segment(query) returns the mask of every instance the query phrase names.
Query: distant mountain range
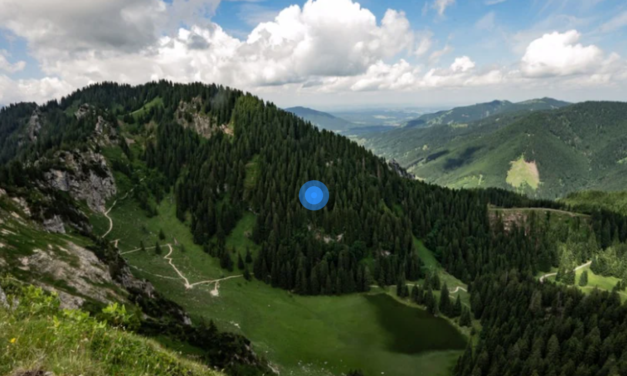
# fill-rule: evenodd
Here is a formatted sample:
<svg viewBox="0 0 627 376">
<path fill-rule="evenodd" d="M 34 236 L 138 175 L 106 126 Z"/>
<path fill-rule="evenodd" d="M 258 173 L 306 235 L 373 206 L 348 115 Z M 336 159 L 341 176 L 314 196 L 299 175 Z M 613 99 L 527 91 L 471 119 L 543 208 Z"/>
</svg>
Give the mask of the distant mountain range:
<svg viewBox="0 0 627 376">
<path fill-rule="evenodd" d="M 310 122 L 320 128 L 336 132 L 343 132 L 359 126 L 357 125 L 345 120 L 334 116 L 328 113 L 315 110 L 310 108 L 302 107 L 293 107 L 285 109 L 285 110 L 294 114 Z"/>
<path fill-rule="evenodd" d="M 451 125 L 455 124 L 462 125 L 466 125 L 467 123 L 487 118 L 494 115 L 510 113 L 522 111 L 533 111 L 555 109 L 569 105 L 570 103 L 557 100 L 550 98 L 542 98 L 516 103 L 497 100 L 490 102 L 461 107 L 457 107 L 450 110 L 423 115 L 416 119 L 409 121 L 406 126 L 409 127 L 426 127 L 440 124 Z"/>
<path fill-rule="evenodd" d="M 537 197 L 551 198 L 562 197 L 571 192 L 584 189 L 613 190 L 623 189 L 627 181 L 627 104 L 615 102 L 589 102 L 567 106 L 566 102 L 545 98 L 517 103 L 498 101 L 455 109 L 445 112 L 422 116 L 422 127 L 415 122 L 409 126 L 379 134 L 366 136 L 365 146 L 382 156 L 396 160 L 419 178 L 438 184 L 456 188 L 495 187 L 511 189 Z M 475 120 L 463 123 L 459 119 Z"/>
</svg>

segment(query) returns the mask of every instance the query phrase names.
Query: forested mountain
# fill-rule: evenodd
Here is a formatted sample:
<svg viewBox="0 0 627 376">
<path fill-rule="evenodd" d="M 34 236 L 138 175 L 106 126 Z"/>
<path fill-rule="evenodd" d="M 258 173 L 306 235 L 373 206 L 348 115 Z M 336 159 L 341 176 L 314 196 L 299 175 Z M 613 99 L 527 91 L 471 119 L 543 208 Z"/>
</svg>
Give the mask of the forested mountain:
<svg viewBox="0 0 627 376">
<path fill-rule="evenodd" d="M 566 107 L 558 110 L 544 111 L 526 115 L 519 113 L 491 117 L 471 124 L 466 128 L 456 128 L 441 126 L 425 129 L 389 132 L 373 139 L 367 145 L 386 157 L 395 157 L 404 166 L 419 177 L 438 184 L 455 187 L 496 187 L 515 190 L 537 197 L 556 198 L 571 192 L 584 189 L 617 190 L 625 186 L 627 151 L 624 146 L 625 139 L 627 104 L 608 102 L 587 102 Z M 392 139 L 394 132 L 399 134 Z"/>
<path fill-rule="evenodd" d="M 328 113 L 319 111 L 304 107 L 293 107 L 285 109 L 285 110 L 294 114 L 312 123 L 321 129 L 325 129 L 327 130 L 341 133 L 352 128 L 358 127 L 359 126 L 341 118 L 332 115 Z"/>
<path fill-rule="evenodd" d="M 505 114 L 524 111 L 529 112 L 561 108 L 570 104 L 570 103 L 557 100 L 550 98 L 542 98 L 516 103 L 497 100 L 491 102 L 462 107 L 458 107 L 445 111 L 441 111 L 431 114 L 426 114 L 408 122 L 405 127 L 426 127 L 443 124 L 444 125 L 463 127 L 471 122 L 484 119 L 494 115 Z"/>
<path fill-rule="evenodd" d="M 566 286 L 536 281 L 535 275 L 566 267 L 565 256 L 574 263 L 595 257 L 595 270 L 618 277 L 616 259 L 624 255 L 621 243 L 627 242 L 627 217 L 594 209 L 584 222 L 577 213 L 564 225 L 553 227 L 549 210 L 542 216 L 520 214 L 512 221 L 491 211 L 491 207 L 567 209 L 564 204 L 533 199 L 501 189 L 455 190 L 405 178 L 405 174 L 363 147 L 336 133 L 320 130 L 300 118 L 247 93 L 214 85 L 181 85 L 163 81 L 134 87 L 109 83 L 93 85 L 40 107 L 23 103 L 0 110 L 0 134 L 19 142 L 3 151 L 0 172 L 0 186 L 29 210 L 28 219 L 43 224 L 54 218 L 52 229 L 95 238 L 86 219 L 95 212 L 108 213 L 97 199 L 79 192 L 95 190 L 83 181 L 95 182 L 106 188 L 112 172 L 129 185 L 123 198 L 130 196 L 149 217 L 159 217 L 158 205 L 172 196 L 178 223 L 190 228 L 194 243 L 205 251 L 195 262 L 216 258 L 225 270 L 234 270 L 235 259 L 244 277 L 301 295 L 339 295 L 369 291 L 374 282 L 381 286 L 397 285 L 403 298 L 405 281 L 434 280 L 431 269 L 426 268 L 415 246 L 420 238 L 445 270 L 469 286 L 472 313 L 448 301 L 448 289 L 442 288 L 439 305 L 434 303 L 432 281 L 422 293 L 412 293 L 414 301 L 429 301 L 430 312 L 456 318 L 467 324 L 473 316 L 481 321 L 482 333 L 459 361 L 455 375 L 619 375 L 627 373 L 627 306 L 621 303 L 617 291 L 585 295 Z M 514 130 L 550 138 L 551 142 L 593 154 L 617 140 L 622 105 L 592 103 L 528 117 L 509 116 L 511 124 L 485 136 L 521 155 L 516 145 L 528 146 Z M 259 374 L 265 366 L 247 351 L 246 341 L 238 336 L 216 339 L 210 324 L 173 334 L 205 350 L 207 364 L 229 365 L 230 374 Z M 303 209 L 297 196 L 301 185 L 315 178 L 328 186 L 331 197 L 325 209 L 314 212 Z M 251 233 L 240 235 L 259 249 L 246 255 L 252 269 L 227 241 L 245 216 L 254 219 Z M 113 263 L 114 276 L 125 265 L 114 238 L 112 244 L 103 240 L 96 242 Z M 19 271 L 20 257 L 2 257 L 1 267 Z M 154 315 L 159 310 L 145 297 L 137 303 Z M 158 319 L 145 328 L 151 334 L 165 329 Z M 38 137 L 28 137 L 34 118 L 38 119 Z M 116 195 L 109 189 L 100 193 L 106 202 Z M 448 164 L 454 169 L 466 165 L 466 159 Z M 562 251 L 563 244 L 577 244 L 576 250 Z M 185 293 L 194 287 L 183 275 Z M 138 222 L 137 228 L 124 231 L 150 232 Z M 538 155 L 559 153 L 530 148 Z M 143 243 L 130 252 L 147 252 Z M 599 143 L 585 143 L 591 133 Z M 209 344 L 227 343 L 218 351 Z M 158 241 L 153 252 L 160 255 L 161 247 Z M 585 128 L 593 118 L 598 126 Z M 167 238 L 160 230 L 158 240 Z"/>
</svg>

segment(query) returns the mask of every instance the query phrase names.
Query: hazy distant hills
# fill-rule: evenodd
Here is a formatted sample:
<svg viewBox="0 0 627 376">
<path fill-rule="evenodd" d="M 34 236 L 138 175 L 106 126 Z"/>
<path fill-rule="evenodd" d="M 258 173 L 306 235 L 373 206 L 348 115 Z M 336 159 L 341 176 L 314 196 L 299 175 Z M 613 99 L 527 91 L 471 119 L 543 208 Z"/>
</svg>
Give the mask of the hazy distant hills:
<svg viewBox="0 0 627 376">
<path fill-rule="evenodd" d="M 451 110 L 446 114 L 422 116 L 433 124 L 426 128 L 406 127 L 366 138 L 366 145 L 379 155 L 397 159 L 399 163 L 420 178 L 442 185 L 459 188 L 486 187 L 490 186 L 512 189 L 540 197 L 561 197 L 571 192 L 584 189 L 613 190 L 624 189 L 627 179 L 627 104 L 615 102 L 589 102 L 563 107 L 565 103 L 550 99 L 543 99 L 514 104 L 509 102 L 490 103 Z M 485 115 L 487 107 L 501 112 L 481 119 L 463 124 L 452 121 L 461 114 L 477 116 L 482 110 Z M 562 108 L 543 111 L 548 105 Z M 436 124 L 432 119 L 445 119 Z"/>
<path fill-rule="evenodd" d="M 487 118 L 494 115 L 524 111 L 532 111 L 556 109 L 569 105 L 570 103 L 557 100 L 550 98 L 541 98 L 518 103 L 513 103 L 509 101 L 501 101 L 497 100 L 490 102 L 455 108 L 445 111 L 440 111 L 435 113 L 423 115 L 416 119 L 409 121 L 406 126 L 409 127 L 426 127 L 440 124 L 464 126 L 471 122 Z"/>
<path fill-rule="evenodd" d="M 302 107 L 293 107 L 285 109 L 285 110 L 294 114 L 310 122 L 320 128 L 336 132 L 343 132 L 359 126 L 357 125 L 345 120 L 334 116 L 325 112 L 317 111 L 310 108 Z"/>
</svg>

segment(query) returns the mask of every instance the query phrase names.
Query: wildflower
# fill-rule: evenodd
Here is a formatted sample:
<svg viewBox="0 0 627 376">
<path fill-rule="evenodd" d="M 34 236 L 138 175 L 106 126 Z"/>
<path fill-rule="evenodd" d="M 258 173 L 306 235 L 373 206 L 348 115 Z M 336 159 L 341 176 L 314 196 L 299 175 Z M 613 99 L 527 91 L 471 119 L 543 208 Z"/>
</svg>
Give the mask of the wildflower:
<svg viewBox="0 0 627 376">
<path fill-rule="evenodd" d="M 16 342 L 16 338 L 12 338 L 10 341 L 11 344 L 14 344 Z"/>
</svg>

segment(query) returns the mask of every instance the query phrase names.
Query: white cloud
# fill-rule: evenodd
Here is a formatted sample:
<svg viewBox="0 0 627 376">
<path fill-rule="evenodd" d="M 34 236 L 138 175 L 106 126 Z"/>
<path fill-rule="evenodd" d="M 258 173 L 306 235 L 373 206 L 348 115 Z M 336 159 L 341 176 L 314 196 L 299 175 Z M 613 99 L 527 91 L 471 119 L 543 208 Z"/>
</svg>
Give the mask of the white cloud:
<svg viewBox="0 0 627 376">
<path fill-rule="evenodd" d="M 451 66 L 451 70 L 455 72 L 466 72 L 474 68 L 475 67 L 475 63 L 467 56 L 462 56 L 464 57 L 459 57 L 455 59 Z"/>
<path fill-rule="evenodd" d="M 24 61 L 19 61 L 14 63 L 10 63 L 7 58 L 11 55 L 5 50 L 0 50 L 0 71 L 11 73 L 19 72 L 25 68 L 26 64 Z"/>
<path fill-rule="evenodd" d="M 579 74 L 591 73 L 605 63 L 603 51 L 595 45 L 584 46 L 579 42 L 581 35 L 575 29 L 564 33 L 555 32 L 546 34 L 530 43 L 522 59 L 521 66 L 522 72 L 528 77 L 565 76 Z M 617 57 L 610 57 L 611 60 Z"/>
<path fill-rule="evenodd" d="M 31 79 L 23 80 L 13 80 L 6 76 L 0 74 L 0 103 L 8 104 L 22 101 L 42 103 L 53 98 L 59 98 L 70 93 L 74 89 L 71 85 L 56 78 Z"/>
<path fill-rule="evenodd" d="M 436 10 L 439 16 L 443 16 L 445 12 L 448 7 L 454 5 L 456 0 L 435 0 L 432 6 L 432 8 Z"/>
<path fill-rule="evenodd" d="M 601 25 L 600 30 L 602 32 L 610 32 L 618 30 L 623 28 L 627 26 L 627 11 L 625 11 L 605 23 Z"/>
<path fill-rule="evenodd" d="M 475 27 L 480 30 L 493 30 L 495 26 L 495 21 L 496 15 L 494 11 L 491 11 L 484 16 L 475 23 Z"/>
</svg>

